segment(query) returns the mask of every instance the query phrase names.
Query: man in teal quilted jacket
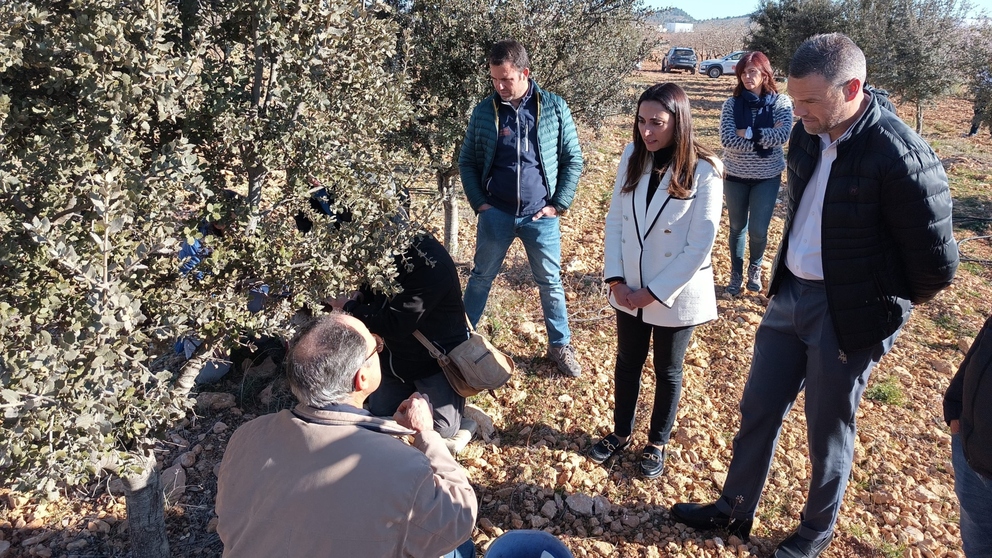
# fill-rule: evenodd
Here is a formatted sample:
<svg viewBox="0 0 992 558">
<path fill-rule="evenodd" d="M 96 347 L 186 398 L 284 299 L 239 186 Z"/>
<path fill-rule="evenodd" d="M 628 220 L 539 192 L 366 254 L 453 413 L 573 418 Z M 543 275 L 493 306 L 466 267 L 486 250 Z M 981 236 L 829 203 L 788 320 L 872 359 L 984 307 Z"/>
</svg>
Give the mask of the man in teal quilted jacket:
<svg viewBox="0 0 992 558">
<path fill-rule="evenodd" d="M 494 46 L 488 58 L 491 76 L 496 93 L 482 102 L 473 110 L 459 158 L 461 180 L 470 205 L 478 215 L 477 238 L 474 266 L 464 296 L 466 311 L 473 325 L 477 324 L 484 310 L 492 283 L 514 238 L 521 238 L 539 291 L 549 340 L 548 355 L 563 373 L 575 377 L 581 373 L 571 342 L 564 291 L 561 281 L 561 251 L 559 218 L 571 205 L 583 164 L 576 129 L 569 109 L 563 99 L 538 87 L 530 77 L 529 60 L 525 47 L 513 40 L 503 40 Z"/>
</svg>

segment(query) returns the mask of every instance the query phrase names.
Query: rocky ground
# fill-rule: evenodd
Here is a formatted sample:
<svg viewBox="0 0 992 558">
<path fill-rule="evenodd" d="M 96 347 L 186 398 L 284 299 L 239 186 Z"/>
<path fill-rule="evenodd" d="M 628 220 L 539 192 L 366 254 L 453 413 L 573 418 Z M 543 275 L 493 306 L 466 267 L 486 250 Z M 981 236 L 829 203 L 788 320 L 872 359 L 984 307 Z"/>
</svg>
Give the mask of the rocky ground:
<svg viewBox="0 0 992 558">
<path fill-rule="evenodd" d="M 809 477 L 802 395 L 786 420 L 753 534 L 746 542 L 717 532 L 697 532 L 671 520 L 668 508 L 676 501 L 710 501 L 718 495 L 731 455 L 731 442 L 739 420 L 737 405 L 747 374 L 755 331 L 768 300 L 758 293 L 734 298 L 722 292 L 729 273 L 725 225 L 713 251 L 720 318 L 698 328 L 686 359 L 685 384 L 665 475 L 648 482 L 638 475 L 638 450 L 601 467 L 582 456 L 591 443 L 612 429 L 612 371 L 615 352 L 615 319 L 605 300 L 602 280 L 602 229 L 619 155 L 631 132 L 631 119 L 622 117 L 597 133 L 581 129 L 586 167 L 573 210 L 562 221 L 565 280 L 574 339 L 585 372 L 579 379 L 563 379 L 545 357 L 545 335 L 537 293 L 521 248 L 513 246 L 480 329 L 515 358 L 519 373 L 494 399 L 482 393 L 471 402 L 492 419 L 495 429 L 470 443 L 458 458 L 468 471 L 479 497 L 480 513 L 474 537 L 480 556 L 491 540 L 509 529 L 536 528 L 554 532 L 578 557 L 694 557 L 765 556 L 796 527 Z M 859 431 L 854 468 L 832 546 L 824 557 L 961 557 L 948 431 L 941 419 L 941 395 L 989 310 L 992 250 L 983 238 L 962 243 L 965 259 L 954 285 L 930 303 L 917 309 L 892 352 L 878 365 L 858 415 Z M 168 492 L 167 522 L 173 556 L 220 556 L 223 548 L 215 532 L 214 500 L 217 468 L 230 434 L 248 419 L 292 404 L 276 369 L 264 363 L 247 375 L 231 375 L 199 396 L 197 415 L 179 426 L 157 450 Z M 127 518 L 120 482 L 106 479 L 49 504 L 26 501 L 0 488 L 0 556 L 128 557 Z M 961 139 L 971 117 L 969 102 L 952 96 L 928 111 L 925 134 L 944 161 L 951 180 L 958 240 L 989 234 L 992 143 L 987 135 Z M 688 91 L 702 142 L 716 149 L 719 108 L 732 89 L 733 79 L 660 73 L 649 67 L 637 77 L 637 87 L 663 80 L 676 80 Z M 461 250 L 455 255 L 466 277 L 474 239 L 474 222 L 467 216 L 461 224 Z M 777 246 L 782 225 L 781 205 L 773 221 L 769 252 Z M 650 395 L 639 405 L 638 426 L 647 422 Z M 653 393 L 653 373 L 645 371 L 644 393 Z M 639 449 L 646 441 L 642 426 L 631 446 Z M 900 106 L 900 116 L 912 123 L 912 108 Z"/>
</svg>

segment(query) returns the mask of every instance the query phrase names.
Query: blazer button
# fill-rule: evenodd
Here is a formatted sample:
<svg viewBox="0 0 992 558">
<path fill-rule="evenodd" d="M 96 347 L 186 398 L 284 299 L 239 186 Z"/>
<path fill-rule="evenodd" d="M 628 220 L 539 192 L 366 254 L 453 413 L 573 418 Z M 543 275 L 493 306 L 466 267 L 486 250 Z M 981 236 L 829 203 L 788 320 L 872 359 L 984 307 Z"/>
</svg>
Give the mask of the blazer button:
<svg viewBox="0 0 992 558">
<path fill-rule="evenodd" d="M 669 252 L 670 253 L 665 253 L 665 257 L 671 257 L 672 254 Z"/>
<path fill-rule="evenodd" d="M 624 215 L 624 220 L 627 221 L 629 220 L 629 217 L 626 215 Z"/>
<path fill-rule="evenodd" d="M 621 242 L 624 243 L 625 243 L 625 239 L 622 239 Z"/>
</svg>

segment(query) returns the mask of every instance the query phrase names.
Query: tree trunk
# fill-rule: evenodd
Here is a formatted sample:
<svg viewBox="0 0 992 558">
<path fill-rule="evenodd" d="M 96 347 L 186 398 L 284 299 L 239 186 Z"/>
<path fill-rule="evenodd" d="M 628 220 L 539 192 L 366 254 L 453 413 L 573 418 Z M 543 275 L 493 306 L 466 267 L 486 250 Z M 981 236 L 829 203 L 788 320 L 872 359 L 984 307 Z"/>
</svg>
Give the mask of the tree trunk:
<svg viewBox="0 0 992 558">
<path fill-rule="evenodd" d="M 916 103 L 916 126 L 915 130 L 918 134 L 922 134 L 923 128 L 923 114 L 924 108 L 922 103 Z"/>
<path fill-rule="evenodd" d="M 164 516 L 164 497 L 159 473 L 155 468 L 154 454 L 149 450 L 144 461 L 143 471 L 136 475 L 124 478 L 125 497 L 132 558 L 169 558 L 169 547 Z"/>
<path fill-rule="evenodd" d="M 199 24 L 199 0 L 179 0 L 179 17 L 182 25 L 181 44 L 183 50 L 190 51 L 192 47 L 194 33 Z"/>
<path fill-rule="evenodd" d="M 267 174 L 267 170 L 260 160 L 259 149 L 257 145 L 249 145 L 247 149 L 243 149 L 243 161 L 248 171 L 248 200 L 250 214 L 247 231 L 252 234 L 260 223 L 259 208 L 262 195 L 262 189 Z M 259 37 L 259 16 L 256 11 L 252 17 L 251 26 L 254 48 L 254 72 L 252 80 L 251 105 L 253 109 L 252 118 L 257 119 L 263 116 L 264 108 L 262 104 L 262 84 L 264 77 L 264 69 L 265 63 L 264 50 Z M 253 141 L 262 141 L 256 137 Z"/>
<path fill-rule="evenodd" d="M 438 171 L 437 176 L 438 191 L 443 195 L 444 221 L 444 235 L 443 244 L 450 255 L 455 258 L 458 251 L 458 203 L 457 199 L 453 194 L 451 186 L 451 173 L 444 171 Z"/>
</svg>

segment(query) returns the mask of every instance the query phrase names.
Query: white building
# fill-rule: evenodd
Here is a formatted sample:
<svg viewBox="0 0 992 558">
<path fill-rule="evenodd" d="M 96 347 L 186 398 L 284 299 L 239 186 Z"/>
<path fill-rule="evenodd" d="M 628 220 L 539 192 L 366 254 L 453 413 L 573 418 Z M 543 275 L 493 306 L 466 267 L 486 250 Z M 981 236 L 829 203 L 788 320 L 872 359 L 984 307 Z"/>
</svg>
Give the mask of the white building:
<svg viewBox="0 0 992 558">
<path fill-rule="evenodd" d="M 693 31 L 693 24 L 689 23 L 664 23 L 661 27 L 664 32 L 673 33 L 687 33 Z"/>
</svg>

